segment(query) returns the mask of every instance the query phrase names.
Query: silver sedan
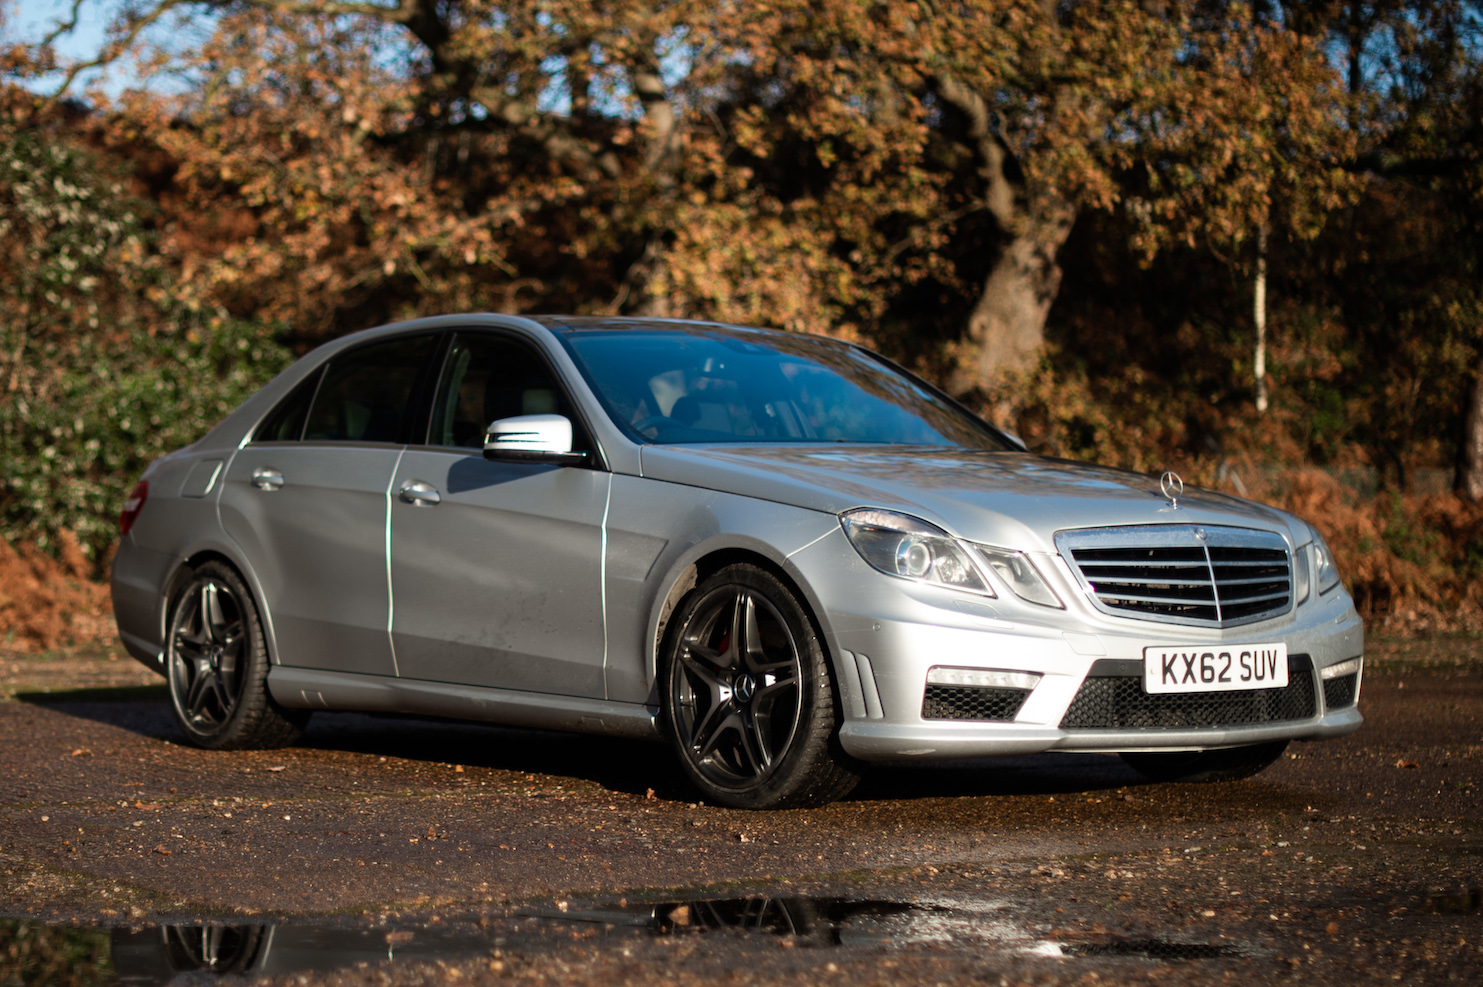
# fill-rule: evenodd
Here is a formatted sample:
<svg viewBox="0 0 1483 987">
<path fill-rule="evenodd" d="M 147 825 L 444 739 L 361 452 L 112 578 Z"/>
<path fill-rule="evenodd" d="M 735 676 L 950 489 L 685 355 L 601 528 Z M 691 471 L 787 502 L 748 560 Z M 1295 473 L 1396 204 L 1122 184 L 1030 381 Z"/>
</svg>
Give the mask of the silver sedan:
<svg viewBox="0 0 1483 987">
<path fill-rule="evenodd" d="M 1249 776 L 1277 759 L 1290 740 L 1338 736 L 1357 729 L 1363 629 L 1322 537 L 1304 521 L 1267 506 L 1126 472 L 1041 457 L 878 355 L 826 338 L 722 325 L 656 320 L 468 315 L 405 322 L 340 338 L 297 361 L 195 444 L 152 463 L 126 504 L 112 581 L 115 614 L 127 650 L 168 679 L 175 717 L 189 742 L 217 749 L 291 744 L 316 708 L 411 713 L 668 741 L 697 789 L 714 802 L 756 808 L 823 804 L 848 792 L 866 763 L 1070 750 L 1115 752 L 1153 779 L 1217 780 Z"/>
</svg>

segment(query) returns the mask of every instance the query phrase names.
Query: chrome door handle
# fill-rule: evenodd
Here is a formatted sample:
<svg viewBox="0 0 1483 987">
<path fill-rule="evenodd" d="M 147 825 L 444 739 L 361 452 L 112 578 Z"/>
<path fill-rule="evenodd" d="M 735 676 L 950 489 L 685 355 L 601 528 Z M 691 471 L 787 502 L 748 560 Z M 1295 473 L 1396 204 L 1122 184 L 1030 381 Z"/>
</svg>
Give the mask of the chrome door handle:
<svg viewBox="0 0 1483 987">
<path fill-rule="evenodd" d="M 436 487 L 424 481 L 408 480 L 401 485 L 398 491 L 400 499 L 404 502 L 418 506 L 432 506 L 440 503 L 440 495 Z"/>
<path fill-rule="evenodd" d="M 251 482 L 254 486 L 266 491 L 272 491 L 281 488 L 285 482 L 282 472 L 268 467 L 260 467 L 253 471 Z"/>
</svg>

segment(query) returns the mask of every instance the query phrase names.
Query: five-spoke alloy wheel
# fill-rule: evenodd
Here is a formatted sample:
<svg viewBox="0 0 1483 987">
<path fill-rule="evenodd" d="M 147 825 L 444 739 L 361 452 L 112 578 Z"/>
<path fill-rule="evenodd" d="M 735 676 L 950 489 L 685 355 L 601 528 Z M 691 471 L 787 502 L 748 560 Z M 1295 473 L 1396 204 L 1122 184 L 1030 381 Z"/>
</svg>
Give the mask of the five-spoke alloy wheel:
<svg viewBox="0 0 1483 987">
<path fill-rule="evenodd" d="M 837 748 L 835 704 L 826 659 L 808 615 L 789 589 L 764 568 L 738 563 L 718 571 L 688 595 L 677 611 L 666 636 L 664 690 L 667 727 L 688 776 L 714 801 L 746 809 L 821 805 L 845 794 L 858 780 Z"/>
<path fill-rule="evenodd" d="M 167 639 L 167 675 L 175 719 L 192 744 L 213 749 L 278 747 L 294 742 L 307 721 L 308 713 L 278 707 L 266 690 L 268 659 L 258 612 L 249 591 L 235 571 L 220 562 L 207 562 L 196 569 L 172 606 Z"/>
</svg>

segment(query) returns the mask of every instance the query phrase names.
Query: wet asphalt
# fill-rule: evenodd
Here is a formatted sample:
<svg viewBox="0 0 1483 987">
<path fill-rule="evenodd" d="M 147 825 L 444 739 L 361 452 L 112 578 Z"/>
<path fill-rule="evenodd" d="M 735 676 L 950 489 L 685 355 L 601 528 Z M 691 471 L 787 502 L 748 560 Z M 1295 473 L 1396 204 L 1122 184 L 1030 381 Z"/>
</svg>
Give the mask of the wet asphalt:
<svg viewBox="0 0 1483 987">
<path fill-rule="evenodd" d="M 162 688 L 140 667 L 90 654 L 0 660 L 0 983 L 162 983 L 200 965 L 285 984 L 970 983 L 1483 983 L 1483 659 L 1473 638 L 1372 644 L 1361 702 L 1367 725 L 1345 740 L 1293 745 L 1280 762 L 1250 781 L 1209 785 L 1148 784 L 1110 755 L 1056 755 L 876 769 L 848 799 L 823 809 L 753 814 L 697 804 L 664 746 L 434 721 L 319 713 L 298 747 L 272 752 L 206 752 L 184 746 L 169 717 Z M 45 961 L 82 942 L 97 948 L 94 966 Z"/>
</svg>

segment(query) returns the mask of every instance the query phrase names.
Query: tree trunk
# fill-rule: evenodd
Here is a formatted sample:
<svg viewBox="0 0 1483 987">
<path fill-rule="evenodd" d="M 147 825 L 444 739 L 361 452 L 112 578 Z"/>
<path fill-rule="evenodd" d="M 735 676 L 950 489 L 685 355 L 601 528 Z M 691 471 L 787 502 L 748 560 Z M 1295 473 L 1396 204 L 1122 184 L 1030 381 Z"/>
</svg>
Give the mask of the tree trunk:
<svg viewBox="0 0 1483 987">
<path fill-rule="evenodd" d="M 1004 373 L 1032 368 L 1044 346 L 1044 323 L 1060 286 L 1061 270 L 1055 259 L 1069 233 L 1076 214 L 1071 204 L 1045 191 L 1037 194 L 1026 186 L 1023 172 L 991 125 L 991 110 L 982 95 L 948 74 L 936 79 L 937 93 L 966 117 L 968 135 L 983 183 L 982 202 L 1006 239 L 969 318 L 965 334 L 973 352 L 963 357 L 949 387 L 957 394 L 990 389 Z"/>
<path fill-rule="evenodd" d="M 1264 221 L 1258 228 L 1256 269 L 1253 302 L 1253 312 L 1255 328 L 1254 358 L 1255 404 L 1258 414 L 1265 414 L 1268 408 L 1268 395 L 1266 375 L 1266 323 L 1267 307 L 1266 300 L 1267 278 L 1267 225 Z"/>
<path fill-rule="evenodd" d="M 1030 369 L 1039 357 L 1044 344 L 1044 329 L 1050 308 L 1058 292 L 1062 272 L 1055 258 L 1071 230 L 1073 215 L 1069 208 L 1062 208 L 1010 240 L 1004 246 L 968 319 L 967 334 L 975 350 L 971 362 L 961 368 L 953 388 L 960 393 L 987 388 L 1005 373 Z"/>
<path fill-rule="evenodd" d="M 1457 492 L 1466 499 L 1476 503 L 1483 502 L 1483 373 L 1475 381 L 1470 394 L 1464 421 L 1464 434 L 1457 472 Z"/>
</svg>

